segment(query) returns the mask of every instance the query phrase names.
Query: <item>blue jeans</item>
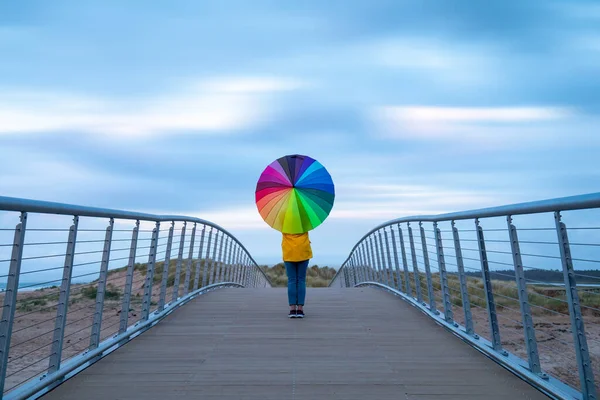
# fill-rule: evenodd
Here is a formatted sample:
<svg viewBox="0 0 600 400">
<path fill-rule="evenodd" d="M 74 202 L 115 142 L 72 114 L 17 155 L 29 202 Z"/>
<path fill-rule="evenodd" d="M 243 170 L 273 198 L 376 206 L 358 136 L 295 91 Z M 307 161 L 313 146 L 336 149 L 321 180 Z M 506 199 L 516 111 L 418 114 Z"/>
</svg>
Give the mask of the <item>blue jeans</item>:
<svg viewBox="0 0 600 400">
<path fill-rule="evenodd" d="M 288 279 L 288 298 L 290 306 L 297 305 L 304 305 L 306 292 L 306 276 L 309 259 L 304 261 L 296 262 L 284 262 Z"/>
</svg>

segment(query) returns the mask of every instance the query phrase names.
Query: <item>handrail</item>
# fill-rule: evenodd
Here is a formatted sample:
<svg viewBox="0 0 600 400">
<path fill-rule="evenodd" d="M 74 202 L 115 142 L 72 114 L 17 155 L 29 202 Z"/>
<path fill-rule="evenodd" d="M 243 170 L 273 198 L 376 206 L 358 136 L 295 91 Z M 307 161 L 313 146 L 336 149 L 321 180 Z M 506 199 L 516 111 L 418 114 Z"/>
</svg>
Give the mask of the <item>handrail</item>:
<svg viewBox="0 0 600 400">
<path fill-rule="evenodd" d="M 249 254 L 247 250 L 237 238 L 221 226 L 209 221 L 195 217 L 182 216 L 176 215 L 159 215 L 113 209 L 91 207 L 62 203 L 43 201 L 28 199 L 0 196 L 0 210 L 5 211 L 27 212 L 51 214 L 64 215 L 73 215 L 89 217 L 110 218 L 118 219 L 152 221 L 154 222 L 175 221 L 181 221 L 194 222 L 215 228 L 223 232 L 229 236 Z M 256 261 L 249 255 L 252 262 L 257 265 Z"/>
<path fill-rule="evenodd" d="M 460 212 L 449 213 L 434 215 L 411 216 L 394 219 L 383 223 L 372 229 L 361 238 L 353 248 L 350 253 L 354 251 L 360 242 L 373 233 L 382 228 L 399 223 L 412 222 L 434 222 L 453 221 L 478 218 L 485 218 L 512 215 L 532 214 L 548 212 L 578 210 L 600 208 L 600 192 L 588 194 L 521 203 L 517 203 L 509 205 L 471 210 Z"/>
<path fill-rule="evenodd" d="M 0 225 L 0 281 L 4 281 L 2 316 L 0 320 L 0 398 L 21 399 L 57 384 L 68 374 L 83 365 L 89 365 L 106 354 L 104 350 L 118 347 L 130 338 L 131 334 L 151 326 L 175 308 L 206 291 L 224 287 L 272 287 L 270 279 L 238 239 L 219 225 L 196 217 L 163 215 L 82 206 L 0 196 L 0 209 L 9 218 L 19 219 L 13 230 Z M 73 220 L 69 227 L 28 227 L 28 220 L 51 214 L 70 216 Z M 115 228 L 115 221 L 132 220 L 131 228 Z M 153 230 L 140 229 L 140 222 L 154 222 Z M 14 233 L 12 244 L 7 242 L 6 231 Z M 96 228 L 96 218 L 100 218 L 100 229 Z M 34 290 L 37 284 L 45 289 Z"/>
<path fill-rule="evenodd" d="M 387 221 L 370 230 L 353 246 L 348 256 L 329 284 L 343 287 L 374 286 L 391 291 L 423 310 L 431 317 L 498 362 L 554 398 L 597 400 L 594 376 L 600 373 L 597 361 L 600 354 L 591 354 L 595 347 L 589 347 L 585 326 L 597 329 L 600 323 L 597 311 L 600 307 L 600 275 L 587 271 L 600 263 L 600 247 L 595 236 L 588 232 L 600 232 L 600 192 L 582 195 L 435 215 L 410 216 Z M 554 363 L 546 365 L 547 360 L 539 355 L 551 351 Z M 578 224 L 563 221 L 563 211 L 573 211 L 565 219 L 573 218 Z M 550 340 L 550 344 L 537 340 L 536 331 Z M 557 324 L 570 326 L 569 330 L 551 330 Z M 519 218 L 514 222 L 513 216 L 538 215 L 535 219 Z M 542 281 L 535 277 L 542 273 L 552 277 Z M 495 217 L 505 217 L 505 226 L 499 225 Z M 464 229 L 467 220 L 472 220 L 473 228 Z M 593 210 L 587 214 L 581 219 L 581 210 Z M 570 232 L 577 239 L 569 241 Z M 527 233 L 526 241 L 518 238 Z M 524 360 L 515 354 L 525 354 Z M 538 221 L 549 220 L 540 226 Z M 477 307 L 481 312 L 472 312 Z"/>
</svg>

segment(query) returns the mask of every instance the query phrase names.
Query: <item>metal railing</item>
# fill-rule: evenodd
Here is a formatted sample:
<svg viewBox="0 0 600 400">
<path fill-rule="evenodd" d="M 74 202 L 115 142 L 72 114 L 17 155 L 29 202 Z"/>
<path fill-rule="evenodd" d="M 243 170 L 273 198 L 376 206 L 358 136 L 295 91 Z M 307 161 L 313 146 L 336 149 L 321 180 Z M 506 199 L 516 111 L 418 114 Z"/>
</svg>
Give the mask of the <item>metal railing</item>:
<svg viewBox="0 0 600 400">
<path fill-rule="evenodd" d="M 419 309 L 461 338 L 552 397 L 564 399 L 597 399 L 597 389 L 594 378 L 600 370 L 600 193 L 433 216 L 419 216 L 396 219 L 376 227 L 359 240 L 329 286 L 351 287 L 369 285 L 391 291 Z"/>
<path fill-rule="evenodd" d="M 179 216 L 164 216 L 4 197 L 0 197 L 0 282 L 3 286 L 0 295 L 3 306 L 0 324 L 0 390 L 4 399 L 18 399 L 39 396 L 154 325 L 176 308 L 205 292 L 222 287 L 268 287 L 272 284 L 242 244 L 226 230 L 211 222 L 196 218 Z"/>
</svg>

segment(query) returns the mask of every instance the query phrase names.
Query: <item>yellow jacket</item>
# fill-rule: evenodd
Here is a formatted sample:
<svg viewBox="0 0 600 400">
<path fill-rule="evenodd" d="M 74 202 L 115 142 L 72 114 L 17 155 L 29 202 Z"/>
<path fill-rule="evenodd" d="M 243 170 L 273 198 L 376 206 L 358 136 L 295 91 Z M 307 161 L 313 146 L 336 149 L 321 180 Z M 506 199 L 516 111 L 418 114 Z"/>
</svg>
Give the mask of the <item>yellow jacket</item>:
<svg viewBox="0 0 600 400">
<path fill-rule="evenodd" d="M 308 260 L 312 258 L 312 251 L 309 238 L 308 233 L 298 234 L 289 234 L 283 233 L 282 243 L 283 259 L 285 261 L 292 262 L 296 262 Z"/>
</svg>

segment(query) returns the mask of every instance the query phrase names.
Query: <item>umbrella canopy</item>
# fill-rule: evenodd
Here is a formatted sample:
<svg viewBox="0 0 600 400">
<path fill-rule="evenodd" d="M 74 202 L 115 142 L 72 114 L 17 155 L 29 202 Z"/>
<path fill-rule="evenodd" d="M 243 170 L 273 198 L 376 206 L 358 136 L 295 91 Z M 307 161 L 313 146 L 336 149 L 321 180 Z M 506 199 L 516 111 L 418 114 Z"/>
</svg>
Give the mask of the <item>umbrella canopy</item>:
<svg viewBox="0 0 600 400">
<path fill-rule="evenodd" d="M 317 227 L 327 218 L 333 206 L 335 194 L 332 178 L 325 168 L 317 161 L 307 156 L 299 155 L 288 155 L 278 159 L 265 168 L 259 179 L 256 188 L 256 202 L 258 210 L 265 222 L 278 231 L 295 234 L 307 232 Z"/>
</svg>

